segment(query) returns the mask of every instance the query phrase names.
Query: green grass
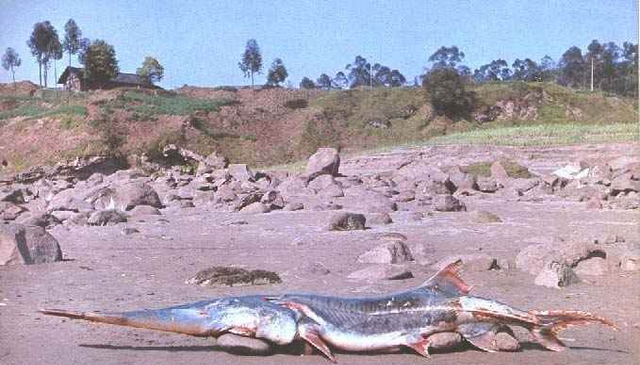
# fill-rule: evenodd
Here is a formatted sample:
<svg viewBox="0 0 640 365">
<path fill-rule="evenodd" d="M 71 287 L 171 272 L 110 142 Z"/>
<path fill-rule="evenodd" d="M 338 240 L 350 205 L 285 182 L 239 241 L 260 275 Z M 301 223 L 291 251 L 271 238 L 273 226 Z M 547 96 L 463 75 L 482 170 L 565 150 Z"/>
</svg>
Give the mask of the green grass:
<svg viewBox="0 0 640 365">
<path fill-rule="evenodd" d="M 564 124 L 544 124 L 499 128 L 490 128 L 446 135 L 433 138 L 426 143 L 431 144 L 470 144 L 493 145 L 528 146 L 573 145 L 587 143 L 628 142 L 634 142 L 639 140 L 639 123 L 588 124 L 566 123 Z"/>
<path fill-rule="evenodd" d="M 13 109 L 8 110 L 0 112 L 0 120 L 2 120 L 19 117 L 28 117 L 26 118 L 36 117 L 41 114 L 47 111 L 48 109 L 41 106 L 35 104 L 29 103 L 30 104 L 25 104 Z"/>
<path fill-rule="evenodd" d="M 529 178 L 533 177 L 526 167 L 520 165 L 516 162 L 511 160 L 499 160 L 500 164 L 503 166 L 509 177 L 514 178 Z M 485 161 L 483 162 L 479 162 L 463 167 L 462 170 L 467 173 L 470 174 L 483 177 L 491 177 L 491 165 L 496 161 Z"/>
<path fill-rule="evenodd" d="M 152 95 L 140 92 L 128 91 L 123 96 L 123 101 L 127 104 L 133 102 L 137 104 L 129 108 L 136 112 L 145 115 L 189 115 L 198 112 L 213 112 L 218 111 L 221 106 L 228 105 L 234 102 L 232 100 L 220 99 L 199 99 L 181 96 L 163 95 Z"/>
</svg>

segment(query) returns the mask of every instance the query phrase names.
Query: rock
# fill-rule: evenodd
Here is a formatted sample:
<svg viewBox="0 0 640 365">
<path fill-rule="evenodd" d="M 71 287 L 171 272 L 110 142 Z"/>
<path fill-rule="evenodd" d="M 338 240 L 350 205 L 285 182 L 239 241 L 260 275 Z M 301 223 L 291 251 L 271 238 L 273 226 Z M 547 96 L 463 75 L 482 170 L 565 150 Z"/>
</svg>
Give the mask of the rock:
<svg viewBox="0 0 640 365">
<path fill-rule="evenodd" d="M 13 203 L 4 201 L 6 202 L 0 202 L 0 220 L 15 220 L 23 213 L 27 211 L 27 209 L 23 207 Z"/>
<path fill-rule="evenodd" d="M 573 270 L 566 262 L 560 261 L 553 261 L 553 260 L 544 265 L 542 271 L 535 277 L 534 283 L 537 285 L 553 288 L 559 288 L 568 286 L 575 283 L 579 283 L 580 279 Z"/>
<path fill-rule="evenodd" d="M 131 169 L 127 170 L 119 170 L 112 174 L 110 177 L 113 181 L 121 182 L 138 179 L 146 176 L 143 172 L 135 169 Z"/>
<path fill-rule="evenodd" d="M 401 265 L 374 265 L 354 272 L 348 275 L 347 279 L 368 281 L 389 280 L 405 280 L 414 277 L 412 273 Z"/>
<path fill-rule="evenodd" d="M 266 206 L 271 210 L 280 209 L 284 208 L 285 202 L 283 198 L 280 193 L 274 190 L 271 190 L 264 193 L 262 197 L 260 202 Z"/>
<path fill-rule="evenodd" d="M 126 222 L 127 218 L 125 214 L 121 212 L 114 210 L 104 210 L 92 213 L 87 221 L 87 224 L 92 225 L 98 226 L 113 225 L 120 223 Z"/>
<path fill-rule="evenodd" d="M 295 211 L 304 209 L 304 207 L 302 203 L 298 202 L 293 202 L 291 203 L 287 203 L 283 208 L 284 211 Z"/>
<path fill-rule="evenodd" d="M 497 259 L 486 254 L 458 254 L 456 255 L 447 256 L 431 266 L 432 269 L 438 271 L 450 264 L 460 260 L 463 262 L 464 269 L 470 271 L 483 271 L 500 269 L 497 262 Z"/>
<path fill-rule="evenodd" d="M 271 345 L 267 342 L 259 339 L 241 336 L 229 333 L 225 333 L 216 339 L 216 346 L 230 353 L 242 355 L 267 355 L 271 353 Z"/>
<path fill-rule="evenodd" d="M 371 213 L 366 215 L 366 221 L 371 225 L 384 225 L 393 223 L 393 221 L 391 217 L 388 213 Z"/>
<path fill-rule="evenodd" d="M 520 344 L 518 340 L 513 336 L 515 335 L 505 332 L 499 332 L 495 334 L 495 339 L 494 339 L 496 346 L 500 351 L 509 352 L 517 352 L 520 348 Z"/>
<path fill-rule="evenodd" d="M 607 263 L 606 259 L 599 257 L 593 257 L 579 262 L 575 268 L 575 273 L 580 276 L 585 275 L 599 276 L 603 275 L 608 271 L 607 267 Z"/>
<path fill-rule="evenodd" d="M 626 271 L 636 271 L 640 270 L 640 250 L 636 249 L 637 250 L 630 250 L 624 253 L 623 254 L 620 260 L 620 266 L 621 270 Z"/>
<path fill-rule="evenodd" d="M 472 217 L 472 221 L 475 223 L 483 224 L 490 223 L 498 223 L 503 221 L 496 215 L 492 213 L 485 211 L 480 210 L 476 210 L 476 211 L 469 212 Z"/>
<path fill-rule="evenodd" d="M 340 164 L 340 157 L 338 151 L 334 148 L 319 148 L 316 153 L 309 158 L 306 169 L 306 174 L 309 176 L 309 180 L 313 180 L 314 178 L 324 174 L 328 174 L 333 176 L 337 176 Z"/>
<path fill-rule="evenodd" d="M 323 264 L 318 262 L 316 262 L 303 266 L 298 269 L 298 271 L 306 274 L 317 275 L 326 275 L 330 274 L 330 270 L 326 268 Z"/>
<path fill-rule="evenodd" d="M 608 162 L 607 164 L 611 170 L 615 171 L 624 169 L 631 165 L 636 164 L 640 161 L 639 160 L 637 156 L 622 156 Z"/>
<path fill-rule="evenodd" d="M 114 199 L 117 208 L 123 211 L 128 211 L 139 205 L 146 205 L 157 208 L 162 208 L 162 204 L 158 195 L 154 189 L 146 183 L 138 182 L 134 182 L 116 186 Z"/>
<path fill-rule="evenodd" d="M 621 193 L 611 202 L 611 206 L 618 209 L 622 209 L 627 210 L 640 208 L 640 194 L 635 192 L 631 192 L 626 194 Z"/>
<path fill-rule="evenodd" d="M 580 179 L 589 176 L 589 168 L 585 168 L 580 166 L 574 165 L 568 165 L 564 167 L 554 171 L 553 174 L 561 178 L 569 180 Z"/>
<path fill-rule="evenodd" d="M 466 211 L 466 207 L 463 202 L 456 198 L 450 195 L 437 195 L 435 203 L 435 210 L 438 211 L 443 212 Z"/>
<path fill-rule="evenodd" d="M 378 240 L 393 241 L 407 241 L 408 239 L 406 236 L 400 233 L 394 232 L 387 232 L 379 235 L 377 237 Z"/>
<path fill-rule="evenodd" d="M 248 206 L 255 203 L 259 203 L 263 197 L 263 193 L 261 192 L 254 192 L 250 193 L 240 197 L 239 201 L 234 205 L 234 209 L 235 211 L 239 211 Z"/>
<path fill-rule="evenodd" d="M 220 187 L 219 187 L 216 193 L 215 192 L 215 197 L 219 199 L 224 202 L 229 202 L 234 201 L 237 197 L 237 196 L 233 189 L 228 185 L 224 185 Z"/>
<path fill-rule="evenodd" d="M 121 232 L 122 234 L 126 236 L 138 233 L 140 233 L 140 231 L 138 229 L 130 227 L 125 227 Z"/>
<path fill-rule="evenodd" d="M 606 253 L 593 244 L 584 242 L 565 242 L 564 241 L 547 243 L 530 245 L 521 250 L 516 257 L 515 265 L 520 270 L 536 275 L 543 269 L 543 267 L 551 262 L 563 262 L 572 267 L 576 265 L 581 261 L 593 257 L 606 257 Z"/>
<path fill-rule="evenodd" d="M 409 247 L 404 241 L 393 241 L 381 244 L 359 256 L 357 259 L 358 262 L 365 263 L 394 264 L 412 261 L 414 261 L 414 258 Z"/>
<path fill-rule="evenodd" d="M 640 180 L 634 179 L 632 178 L 634 177 L 632 173 L 627 173 L 619 176 L 614 179 L 611 183 L 610 187 L 612 195 L 617 195 L 621 193 L 640 192 Z"/>
<path fill-rule="evenodd" d="M 331 219 L 328 229 L 332 231 L 360 230 L 364 230 L 365 228 L 366 219 L 364 215 L 355 213 L 343 212 L 334 215 Z"/>
<path fill-rule="evenodd" d="M 275 272 L 263 270 L 250 270 L 234 267 L 215 266 L 204 270 L 199 271 L 196 275 L 186 280 L 185 284 L 194 284 L 207 287 L 226 286 L 237 286 L 258 285 L 275 284 L 283 282 Z"/>
<path fill-rule="evenodd" d="M 438 332 L 440 333 L 435 333 L 429 336 L 429 348 L 436 350 L 445 350 L 454 348 L 462 343 L 462 337 L 459 333 L 455 332 Z"/>
<path fill-rule="evenodd" d="M 493 178 L 479 177 L 478 177 L 476 182 L 477 190 L 486 193 L 493 193 L 499 190 L 500 186 L 499 185 Z"/>
<path fill-rule="evenodd" d="M 130 213 L 132 216 L 151 215 L 162 215 L 162 214 L 157 208 L 146 205 L 138 205 L 131 210 Z"/>
<path fill-rule="evenodd" d="M 313 189 L 316 193 L 330 186 L 337 185 L 337 183 L 333 175 L 326 174 L 322 175 L 321 175 L 310 181 L 307 185 L 308 188 Z"/>
<path fill-rule="evenodd" d="M 260 202 L 257 202 L 250 204 L 240 210 L 243 212 L 257 214 L 262 213 L 266 213 L 270 212 L 270 208 L 266 205 Z"/>
<path fill-rule="evenodd" d="M 587 209 L 592 210 L 599 210 L 603 208 L 602 203 L 597 197 L 591 197 L 587 202 L 586 207 Z"/>
<path fill-rule="evenodd" d="M 228 161 L 226 157 L 219 155 L 214 151 L 203 160 L 199 162 L 198 167 L 196 171 L 196 175 L 201 175 L 205 173 L 209 173 L 214 170 L 218 170 L 226 168 L 228 164 Z"/>
<path fill-rule="evenodd" d="M 344 192 L 342 188 L 338 185 L 337 184 L 333 184 L 326 187 L 319 191 L 318 192 L 317 194 L 322 197 L 331 198 L 343 197 L 344 196 Z"/>
<path fill-rule="evenodd" d="M 20 216 L 17 222 L 26 226 L 38 226 L 44 228 L 50 228 L 61 223 L 61 221 L 54 216 L 50 214 L 40 212 L 42 213 L 26 213 Z"/>
<path fill-rule="evenodd" d="M 0 265 L 36 264 L 62 261 L 62 252 L 56 239 L 44 230 L 44 228 L 35 226 L 26 226 L 14 223 L 8 224 L 0 223 Z"/>
<path fill-rule="evenodd" d="M 493 179 L 502 180 L 510 178 L 506 170 L 500 161 L 496 161 L 491 164 L 490 169 L 491 176 Z"/>
<path fill-rule="evenodd" d="M 254 181 L 255 177 L 254 173 L 250 169 L 246 164 L 230 164 L 227 169 L 229 174 L 236 180 L 244 182 L 245 181 Z"/>
</svg>

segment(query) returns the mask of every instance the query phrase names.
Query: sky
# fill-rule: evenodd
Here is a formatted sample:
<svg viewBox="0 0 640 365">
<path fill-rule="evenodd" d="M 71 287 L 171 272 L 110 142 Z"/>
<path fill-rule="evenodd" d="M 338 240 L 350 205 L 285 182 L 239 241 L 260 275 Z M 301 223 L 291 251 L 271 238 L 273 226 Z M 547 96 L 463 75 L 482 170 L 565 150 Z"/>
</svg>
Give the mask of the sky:
<svg viewBox="0 0 640 365">
<path fill-rule="evenodd" d="M 60 38 L 64 38 L 64 23 L 72 17 L 88 39 L 103 39 L 114 46 L 121 72 L 135 72 L 146 56 L 156 57 L 165 68 L 165 77 L 159 84 L 166 88 L 176 88 L 185 84 L 200 86 L 241 85 L 249 83 L 237 66 L 247 40 L 254 37 L 262 50 L 264 72 L 256 77 L 256 83 L 264 83 L 268 67 L 276 57 L 282 59 L 289 73 L 289 83 L 296 87 L 305 75 L 315 80 L 322 72 L 333 76 L 358 55 L 401 71 L 409 81 L 424 71 L 429 56 L 441 46 L 457 45 L 466 55 L 463 63 L 474 69 L 500 57 L 510 64 L 517 58 L 529 58 L 538 61 L 548 53 L 555 61 L 570 47 L 575 45 L 584 50 L 592 39 L 615 42 L 620 45 L 625 41 L 638 42 L 638 0 L 530 1 L 495 0 L 395 0 L 225 0 L 209 1 L 121 0 L 0 0 L 0 52 L 11 46 L 21 55 L 23 65 L 16 71 L 16 79 L 38 82 L 38 67 L 26 44 L 35 23 L 49 20 L 58 31 Z M 11 73 L 0 68 L 0 82 L 11 81 Z M 58 76 L 69 62 L 66 54 L 58 66 Z M 77 57 L 72 57 L 73 66 L 78 66 Z"/>
</svg>

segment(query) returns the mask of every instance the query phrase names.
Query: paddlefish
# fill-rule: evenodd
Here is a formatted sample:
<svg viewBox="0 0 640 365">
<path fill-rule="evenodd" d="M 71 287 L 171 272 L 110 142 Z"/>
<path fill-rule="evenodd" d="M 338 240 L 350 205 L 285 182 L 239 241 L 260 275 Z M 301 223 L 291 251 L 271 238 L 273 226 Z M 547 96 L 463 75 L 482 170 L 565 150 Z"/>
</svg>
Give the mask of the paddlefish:
<svg viewBox="0 0 640 365">
<path fill-rule="evenodd" d="M 471 289 L 459 276 L 462 262 L 458 261 L 447 266 L 417 288 L 402 292 L 377 297 L 359 298 L 346 298 L 316 295 L 290 294 L 266 298 L 271 302 L 294 310 L 297 315 L 297 334 L 316 348 L 330 360 L 336 362 L 331 347 L 345 351 L 375 351 L 406 347 L 410 348 L 422 356 L 429 357 L 430 338 L 444 332 L 457 332 L 470 343 L 482 350 L 494 352 L 499 350 L 494 334 L 506 325 L 520 326 L 530 331 L 537 342 L 548 350 L 561 351 L 566 347 L 558 337 L 558 332 L 570 326 L 597 323 L 616 328 L 609 320 L 587 312 L 559 310 L 549 311 L 523 311 L 494 300 L 468 295 Z"/>
<path fill-rule="evenodd" d="M 45 309 L 39 310 L 43 314 L 117 325 L 178 333 L 202 337 L 217 337 L 226 333 L 255 338 L 279 345 L 287 345 L 297 340 L 302 340 L 325 355 L 330 361 L 337 362 L 331 348 L 347 351 L 382 351 L 408 347 L 429 358 L 429 348 L 438 342 L 433 340 L 443 333 L 456 332 L 476 347 L 491 352 L 500 350 L 494 334 L 512 325 L 526 328 L 543 347 L 555 351 L 561 351 L 566 347 L 557 336 L 559 331 L 573 325 L 599 323 L 616 328 L 608 319 L 580 311 L 523 311 L 493 300 L 468 295 L 471 289 L 459 276 L 462 262 L 457 261 L 442 269 L 418 288 L 383 296 L 362 298 L 346 298 L 306 294 L 288 294 L 276 296 L 258 295 L 220 298 L 160 309 L 104 313 Z"/>
</svg>

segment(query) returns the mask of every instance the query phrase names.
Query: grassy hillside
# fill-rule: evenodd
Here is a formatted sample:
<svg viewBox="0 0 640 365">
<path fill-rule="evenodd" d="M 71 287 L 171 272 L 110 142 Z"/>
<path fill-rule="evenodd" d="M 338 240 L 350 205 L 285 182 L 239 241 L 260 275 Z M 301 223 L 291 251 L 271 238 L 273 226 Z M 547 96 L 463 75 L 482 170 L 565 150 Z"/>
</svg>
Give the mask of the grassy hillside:
<svg viewBox="0 0 640 365">
<path fill-rule="evenodd" d="M 349 151 L 408 144 L 435 143 L 480 143 L 521 145 L 624 141 L 637 140 L 637 101 L 600 93 L 577 92 L 554 84 L 538 83 L 489 83 L 470 87 L 476 105 L 474 114 L 493 113 L 493 120 L 480 122 L 478 117 L 457 121 L 434 115 L 426 91 L 421 88 L 384 88 L 331 91 L 278 89 L 182 88 L 174 92 L 122 89 L 75 94 L 40 92 L 41 97 L 0 94 L 0 138 L 3 142 L 0 158 L 8 163 L 5 172 L 18 171 L 36 164 L 50 164 L 59 160 L 98 154 L 112 154 L 127 157 L 144 154 L 156 160 L 162 160 L 161 150 L 166 144 L 174 143 L 202 154 L 218 151 L 233 161 L 262 166 L 293 162 L 305 158 L 321 146 L 333 146 Z"/>
</svg>

